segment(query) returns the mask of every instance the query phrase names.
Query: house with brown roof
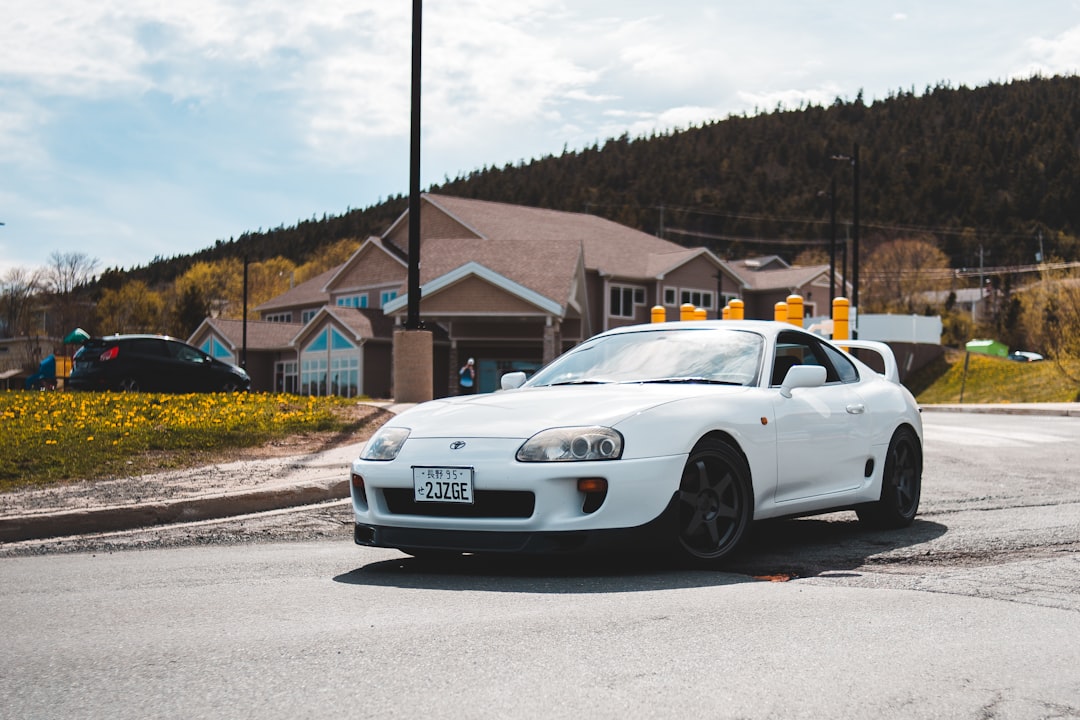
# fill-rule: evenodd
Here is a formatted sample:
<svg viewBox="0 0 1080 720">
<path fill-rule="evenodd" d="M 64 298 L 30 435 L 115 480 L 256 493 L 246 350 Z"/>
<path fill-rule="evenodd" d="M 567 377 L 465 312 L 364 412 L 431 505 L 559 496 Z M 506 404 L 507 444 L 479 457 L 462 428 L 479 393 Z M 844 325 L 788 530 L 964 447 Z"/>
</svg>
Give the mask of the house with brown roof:
<svg viewBox="0 0 1080 720">
<path fill-rule="evenodd" d="M 747 317 L 772 318 L 772 295 L 807 288 L 815 293 L 811 308 L 828 305 L 828 268 L 792 269 L 777 258 L 763 268 L 730 265 L 705 248 L 688 248 L 596 216 L 425 193 L 420 209 L 420 314 L 425 327 L 433 332 L 435 397 L 458 394 L 457 369 L 474 357 L 480 392 L 493 391 L 505 371 L 533 370 L 596 333 L 622 325 L 649 322 L 653 306 L 663 306 L 668 319 L 679 319 L 679 307 L 688 302 L 716 319 L 727 301 L 738 296 L 747 303 Z M 311 394 L 393 396 L 392 341 L 394 327 L 403 325 L 407 316 L 408 232 L 411 219 L 407 210 L 381 236 L 368 238 L 347 262 L 255 308 L 262 320 L 247 322 L 247 366 L 254 390 L 283 390 Z M 239 321 L 206 320 L 189 341 L 218 357 L 236 362 L 244 349 L 237 344 Z M 824 294 L 818 289 L 824 272 Z"/>
<path fill-rule="evenodd" d="M 804 318 L 831 316 L 830 291 L 830 268 L 829 264 L 808 266 L 792 266 L 776 255 L 770 255 L 727 262 L 730 269 L 740 278 L 741 286 L 737 289 L 745 305 L 746 318 L 773 319 L 776 304 L 787 300 L 791 294 L 803 297 Z M 848 286 L 839 273 L 835 277 L 835 295 L 850 297 Z"/>
</svg>

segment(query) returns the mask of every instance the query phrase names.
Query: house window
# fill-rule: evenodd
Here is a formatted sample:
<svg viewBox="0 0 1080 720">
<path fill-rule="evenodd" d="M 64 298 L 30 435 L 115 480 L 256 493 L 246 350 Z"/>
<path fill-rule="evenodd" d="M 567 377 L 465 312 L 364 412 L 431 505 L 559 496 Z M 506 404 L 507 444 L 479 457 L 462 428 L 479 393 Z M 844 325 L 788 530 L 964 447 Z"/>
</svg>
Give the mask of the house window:
<svg viewBox="0 0 1080 720">
<path fill-rule="evenodd" d="M 283 312 L 281 313 L 275 313 L 266 315 L 264 319 L 266 322 L 287 323 L 292 323 L 292 312 Z"/>
<path fill-rule="evenodd" d="M 666 287 L 664 289 L 664 305 L 673 307 L 677 305 L 677 296 L 678 292 L 676 288 Z"/>
<path fill-rule="evenodd" d="M 710 310 L 714 309 L 713 300 L 714 294 L 709 291 L 704 291 L 689 289 L 682 289 L 680 292 L 680 304 L 690 304 L 697 308 L 702 308 L 706 310 Z"/>
<path fill-rule="evenodd" d="M 380 293 L 380 307 L 385 305 L 392 300 L 396 298 L 398 294 L 396 290 L 385 290 Z"/>
<path fill-rule="evenodd" d="M 328 327 L 319 332 L 303 350 L 301 357 L 299 378 L 301 394 L 321 396 L 332 395 L 347 397 L 356 397 L 360 391 L 360 355 L 362 350 L 343 335 L 336 328 Z"/>
<path fill-rule="evenodd" d="M 634 318 L 636 306 L 644 305 L 645 301 L 644 289 L 640 287 L 612 285 L 610 289 L 610 302 L 609 315 L 615 317 Z"/>
<path fill-rule="evenodd" d="M 217 359 L 224 360 L 229 362 L 233 362 L 233 355 L 215 336 L 211 336 L 199 347 L 203 352 Z"/>
<path fill-rule="evenodd" d="M 309 310 L 304 310 L 301 315 L 301 322 L 306 324 L 318 313 L 318 309 L 311 309 Z"/>
<path fill-rule="evenodd" d="M 275 388 L 277 392 L 292 393 L 297 393 L 298 381 L 297 363 L 294 361 L 279 361 L 275 363 Z"/>
<path fill-rule="evenodd" d="M 345 307 L 364 308 L 368 308 L 368 297 L 366 293 L 362 293 L 355 295 L 338 297 L 336 301 L 337 306 Z"/>
</svg>

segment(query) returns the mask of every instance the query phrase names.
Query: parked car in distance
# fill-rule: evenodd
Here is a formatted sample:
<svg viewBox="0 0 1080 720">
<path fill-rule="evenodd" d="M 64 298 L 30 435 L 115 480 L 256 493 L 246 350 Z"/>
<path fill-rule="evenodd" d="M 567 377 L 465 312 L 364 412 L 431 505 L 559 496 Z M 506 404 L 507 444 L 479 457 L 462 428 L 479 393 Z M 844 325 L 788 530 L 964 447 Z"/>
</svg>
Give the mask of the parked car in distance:
<svg viewBox="0 0 1080 720">
<path fill-rule="evenodd" d="M 220 361 L 177 339 L 161 335 L 140 334 L 136 335 L 115 335 L 88 339 L 76 353 L 68 385 L 72 390 L 105 390 L 128 391 L 184 392 L 247 391 L 250 385 L 250 377 L 242 368 Z"/>
<path fill-rule="evenodd" d="M 374 434 L 352 465 L 351 488 L 356 544 L 396 548 L 413 555 L 444 556 L 449 553 L 552 553 L 637 547 L 671 551 L 688 565 L 710 567 L 722 562 L 737 548 L 752 521 L 851 509 L 871 528 L 903 528 L 913 523 L 921 493 L 923 435 L 919 409 L 911 393 L 900 384 L 895 356 L 886 344 L 862 340 L 829 341 L 786 323 L 759 321 L 688 321 L 623 327 L 600 334 L 565 353 L 527 380 L 521 371 L 502 376 L 502 392 L 445 398 L 418 405 L 395 416 Z M 882 359 L 883 374 L 845 352 L 846 348 L 872 351 Z"/>
<path fill-rule="evenodd" d="M 1034 362 L 1041 361 L 1045 358 L 1041 354 L 1025 351 L 1014 351 L 1008 355 L 1008 359 L 1020 362 Z"/>
</svg>

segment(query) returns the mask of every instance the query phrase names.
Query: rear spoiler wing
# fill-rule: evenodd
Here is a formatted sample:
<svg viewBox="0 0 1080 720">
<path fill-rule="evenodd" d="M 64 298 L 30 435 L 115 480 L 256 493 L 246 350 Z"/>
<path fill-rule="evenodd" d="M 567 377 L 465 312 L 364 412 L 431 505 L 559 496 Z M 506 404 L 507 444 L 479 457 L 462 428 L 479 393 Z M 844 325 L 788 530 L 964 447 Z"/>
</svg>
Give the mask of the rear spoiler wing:
<svg viewBox="0 0 1080 720">
<path fill-rule="evenodd" d="M 852 349 L 868 350 L 877 353 L 882 359 L 884 367 L 884 376 L 893 383 L 900 384 L 897 362 L 892 350 L 887 344 L 878 341 L 845 339 L 832 341 L 838 346 L 845 351 Z"/>
</svg>

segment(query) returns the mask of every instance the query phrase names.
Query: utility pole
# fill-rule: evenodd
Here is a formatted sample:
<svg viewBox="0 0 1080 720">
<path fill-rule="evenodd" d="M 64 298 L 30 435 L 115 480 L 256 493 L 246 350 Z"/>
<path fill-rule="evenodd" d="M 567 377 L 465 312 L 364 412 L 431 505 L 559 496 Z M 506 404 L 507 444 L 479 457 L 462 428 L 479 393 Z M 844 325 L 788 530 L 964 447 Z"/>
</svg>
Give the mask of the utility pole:
<svg viewBox="0 0 1080 720">
<path fill-rule="evenodd" d="M 830 300 L 829 311 L 831 315 L 832 303 L 836 296 L 835 288 L 836 284 L 836 182 L 835 175 L 833 175 L 830 182 L 830 188 L 829 192 L 830 202 L 830 280 Z"/>
<path fill-rule="evenodd" d="M 830 159 L 841 161 L 847 161 L 853 168 L 853 207 L 851 243 L 852 247 L 852 307 L 855 311 L 855 321 L 851 329 L 852 339 L 858 339 L 859 284 L 859 251 L 860 247 L 859 186 L 860 181 L 859 160 L 859 145 L 856 141 L 853 145 L 853 150 L 851 156 L 835 155 Z"/>
<path fill-rule="evenodd" d="M 242 334 L 241 367 L 246 369 L 247 351 L 248 293 L 249 263 L 248 257 L 245 253 L 243 260 L 243 297 Z"/>
<path fill-rule="evenodd" d="M 412 29 L 411 122 L 409 222 L 408 253 L 408 284 L 407 293 L 408 299 L 407 318 L 405 326 L 407 330 L 421 330 L 424 326 L 420 318 L 420 164 L 421 54 L 422 0 L 413 0 Z"/>
<path fill-rule="evenodd" d="M 852 162 L 853 172 L 853 215 L 852 256 L 853 305 L 856 310 L 856 321 L 852 331 L 852 339 L 858 339 L 858 316 L 860 308 L 859 304 L 860 230 L 859 203 L 860 194 L 859 187 L 860 176 L 859 165 L 859 144 L 855 142 L 853 148 Z"/>
</svg>

